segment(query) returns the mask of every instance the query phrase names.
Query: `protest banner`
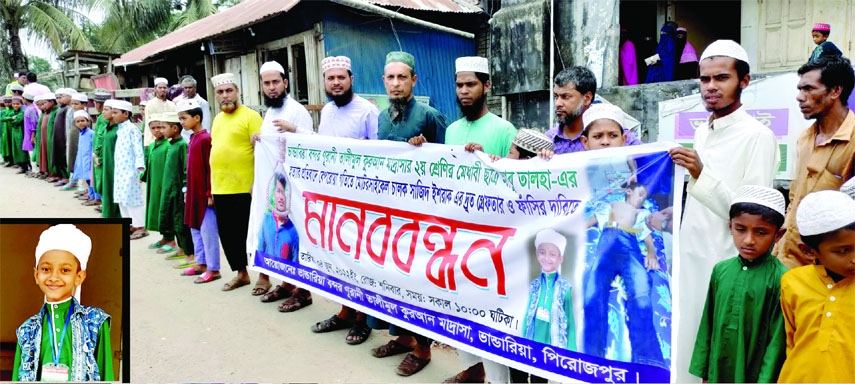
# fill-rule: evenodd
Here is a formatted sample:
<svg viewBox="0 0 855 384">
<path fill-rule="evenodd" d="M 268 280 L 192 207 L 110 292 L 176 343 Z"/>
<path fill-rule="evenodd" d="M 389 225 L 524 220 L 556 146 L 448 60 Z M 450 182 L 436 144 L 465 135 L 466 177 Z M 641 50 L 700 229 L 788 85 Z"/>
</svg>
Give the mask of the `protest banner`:
<svg viewBox="0 0 855 384">
<path fill-rule="evenodd" d="M 250 268 L 293 283 L 348 306 L 477 355 L 554 380 L 596 382 L 668 382 L 671 378 L 671 277 L 677 240 L 668 233 L 678 227 L 683 175 L 672 163 L 666 150 L 676 144 L 660 143 L 557 156 L 550 160 L 490 160 L 484 153 L 466 153 L 462 147 L 426 144 L 420 147 L 394 142 L 344 139 L 314 135 L 263 136 L 256 146 L 256 173 L 248 245 L 251 256 Z"/>
</svg>

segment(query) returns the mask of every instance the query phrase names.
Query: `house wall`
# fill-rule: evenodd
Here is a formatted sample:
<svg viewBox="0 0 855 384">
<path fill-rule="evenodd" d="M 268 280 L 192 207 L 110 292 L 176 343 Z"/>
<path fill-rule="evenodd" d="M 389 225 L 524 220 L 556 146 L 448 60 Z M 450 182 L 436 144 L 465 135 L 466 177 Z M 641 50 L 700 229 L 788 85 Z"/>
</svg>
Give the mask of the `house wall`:
<svg viewBox="0 0 855 384">
<path fill-rule="evenodd" d="M 325 56 L 336 56 L 343 55 L 351 58 L 355 92 L 366 94 L 386 94 L 382 78 L 386 54 L 391 51 L 403 50 L 415 56 L 417 81 L 414 90 L 414 96 L 430 96 L 430 105 L 438 109 L 446 118 L 449 123 L 460 116 L 456 102 L 454 81 L 455 59 L 462 56 L 471 56 L 477 53 L 474 40 L 461 37 L 381 17 L 363 16 L 337 8 L 323 15 L 323 41 Z"/>
</svg>

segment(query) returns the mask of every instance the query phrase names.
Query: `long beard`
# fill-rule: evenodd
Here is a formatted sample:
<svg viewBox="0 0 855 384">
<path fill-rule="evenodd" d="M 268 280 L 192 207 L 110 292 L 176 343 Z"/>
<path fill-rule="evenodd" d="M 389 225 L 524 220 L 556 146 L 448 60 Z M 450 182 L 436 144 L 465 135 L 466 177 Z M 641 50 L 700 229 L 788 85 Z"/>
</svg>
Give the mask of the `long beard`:
<svg viewBox="0 0 855 384">
<path fill-rule="evenodd" d="M 408 100 L 403 98 L 390 98 L 389 100 L 390 104 L 389 111 L 393 121 L 400 121 L 406 114 L 408 106 Z"/>
<path fill-rule="evenodd" d="M 350 87 L 344 94 L 336 96 L 326 92 L 328 98 L 334 102 L 336 106 L 341 107 L 346 105 L 352 100 L 353 96 L 353 91 Z"/>
<path fill-rule="evenodd" d="M 480 113 L 486 101 L 486 94 L 482 94 L 479 98 L 474 101 L 472 105 L 467 106 L 461 105 L 459 98 L 457 101 L 459 107 L 462 113 L 466 118 L 467 120 L 472 121 L 476 119 Z"/>
<path fill-rule="evenodd" d="M 283 93 L 275 98 L 271 98 L 264 94 L 263 93 L 264 105 L 270 108 L 280 108 L 284 105 L 285 99 L 287 95 Z"/>
<path fill-rule="evenodd" d="M 566 113 L 564 117 L 560 121 L 561 126 L 571 126 L 576 120 L 582 116 L 583 112 L 583 103 L 580 102 L 578 106 L 575 110 Z"/>
<path fill-rule="evenodd" d="M 222 112 L 229 113 L 234 112 L 237 108 L 237 103 L 235 102 L 228 102 L 230 103 L 225 103 L 220 105 L 220 108 Z"/>
</svg>

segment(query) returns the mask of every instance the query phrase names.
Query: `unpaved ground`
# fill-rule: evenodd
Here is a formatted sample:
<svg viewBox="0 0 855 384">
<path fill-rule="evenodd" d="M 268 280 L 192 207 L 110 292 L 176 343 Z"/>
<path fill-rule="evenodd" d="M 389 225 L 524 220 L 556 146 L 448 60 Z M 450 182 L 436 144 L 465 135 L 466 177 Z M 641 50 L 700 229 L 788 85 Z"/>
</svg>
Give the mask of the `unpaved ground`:
<svg viewBox="0 0 855 384">
<path fill-rule="evenodd" d="M 316 296 L 313 305 L 294 313 L 278 313 L 275 303 L 265 304 L 250 295 L 250 285 L 231 292 L 220 292 L 221 284 L 233 276 L 224 257 L 221 261 L 224 278 L 211 284 L 194 285 L 189 277 L 179 276 L 179 271 L 171 267 L 174 262 L 165 260 L 146 246 L 158 238 L 155 232 L 149 237 L 131 242 L 131 318 L 131 335 L 130 362 L 132 382 L 346 382 L 379 383 L 405 382 L 416 383 L 441 381 L 459 371 L 459 364 L 454 350 L 434 347 L 432 363 L 421 372 L 409 378 L 398 377 L 393 371 L 404 355 L 380 359 L 372 357 L 369 350 L 388 341 L 390 337 L 384 332 L 375 331 L 363 345 L 351 346 L 344 343 L 345 331 L 322 334 L 312 334 L 308 328 L 317 321 L 327 318 L 338 310 L 338 304 Z M 61 217 L 94 218 L 101 217 L 90 207 L 81 206 L 70 192 L 63 192 L 43 181 L 23 177 L 10 168 L 0 168 L 0 218 L 23 217 Z"/>
</svg>

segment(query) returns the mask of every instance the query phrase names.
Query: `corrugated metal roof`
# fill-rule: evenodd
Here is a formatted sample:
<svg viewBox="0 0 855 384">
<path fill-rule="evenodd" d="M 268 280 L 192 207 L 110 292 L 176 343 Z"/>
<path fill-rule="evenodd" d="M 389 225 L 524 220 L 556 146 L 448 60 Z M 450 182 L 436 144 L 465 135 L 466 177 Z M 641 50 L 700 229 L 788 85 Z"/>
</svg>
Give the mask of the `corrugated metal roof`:
<svg viewBox="0 0 855 384">
<path fill-rule="evenodd" d="M 123 65 L 137 63 L 157 54 L 212 37 L 230 32 L 256 23 L 288 11 L 301 1 L 299 0 L 246 0 L 228 9 L 195 22 L 182 28 L 132 50 L 124 54 L 118 59 L 114 61 L 114 65 Z"/>
<path fill-rule="evenodd" d="M 190 44 L 246 27 L 288 11 L 300 2 L 300 0 L 245 0 L 240 3 L 228 9 L 193 23 L 158 39 L 143 45 L 124 54 L 114 61 L 114 65 L 123 65 L 139 63 L 157 54 L 175 49 Z M 365 3 L 391 7 L 398 6 L 411 9 L 471 13 L 481 12 L 479 7 L 466 3 L 474 0 L 357 0 Z"/>
<path fill-rule="evenodd" d="M 477 5 L 481 1 L 477 0 L 364 0 L 364 2 L 381 6 L 390 7 L 399 7 L 418 10 L 422 10 L 448 12 L 473 13 L 478 13 L 482 11 Z"/>
</svg>

